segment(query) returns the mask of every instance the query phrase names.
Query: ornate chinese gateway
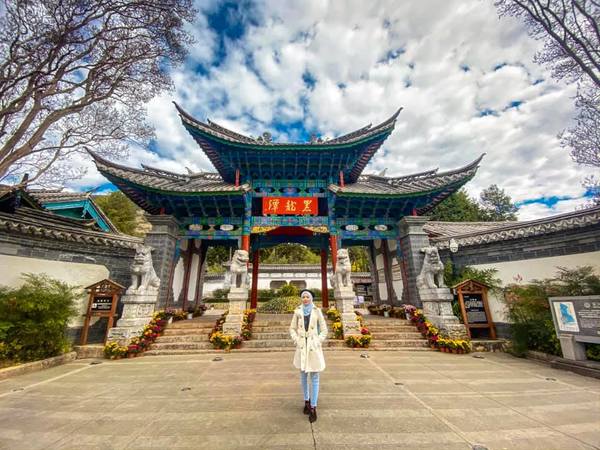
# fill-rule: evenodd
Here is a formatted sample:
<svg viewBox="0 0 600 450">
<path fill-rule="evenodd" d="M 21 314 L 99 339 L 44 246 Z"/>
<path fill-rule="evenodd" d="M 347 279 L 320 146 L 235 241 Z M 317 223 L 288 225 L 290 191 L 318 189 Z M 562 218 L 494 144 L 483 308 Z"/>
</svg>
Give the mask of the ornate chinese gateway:
<svg viewBox="0 0 600 450">
<path fill-rule="evenodd" d="M 146 239 L 146 244 L 154 248 L 153 257 L 160 284 L 159 307 L 170 306 L 185 307 L 191 302 L 198 302 L 202 294 L 202 267 L 209 245 L 226 245 L 246 251 L 252 263 L 250 306 L 256 306 L 259 259 L 259 249 L 285 242 L 301 243 L 321 251 L 323 293 L 327 292 L 326 263 L 330 251 L 335 270 L 338 248 L 356 245 L 381 248 L 401 262 L 403 287 L 403 301 L 421 305 L 417 280 L 424 256 L 420 249 L 429 246 L 421 217 L 471 179 L 476 173 L 481 157 L 460 169 L 444 172 L 434 170 L 397 177 L 362 174 L 365 167 L 393 130 L 400 110 L 379 125 L 365 127 L 330 140 L 313 139 L 304 143 L 275 143 L 267 132 L 258 138 L 238 134 L 211 121 L 199 121 L 175 105 L 184 126 L 214 165 L 216 172 L 178 174 L 145 165 L 140 169 L 121 166 L 92 154 L 99 171 L 149 214 L 153 229 Z M 387 263 L 383 281 L 391 286 L 391 272 Z M 242 300 L 242 282 L 235 289 L 236 302 Z M 322 301 L 326 307 L 329 300 L 325 294 Z"/>
</svg>

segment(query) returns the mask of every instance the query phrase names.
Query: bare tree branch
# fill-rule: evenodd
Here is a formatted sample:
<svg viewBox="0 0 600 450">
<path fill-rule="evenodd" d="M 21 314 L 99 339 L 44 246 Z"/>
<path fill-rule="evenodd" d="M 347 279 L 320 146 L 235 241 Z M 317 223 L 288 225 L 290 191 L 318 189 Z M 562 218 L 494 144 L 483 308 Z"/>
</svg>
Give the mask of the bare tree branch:
<svg viewBox="0 0 600 450">
<path fill-rule="evenodd" d="M 600 2 L 593 0 L 496 0 L 496 5 L 501 15 L 507 15 L 523 18 L 531 35 L 544 42 L 544 48 L 536 55 L 535 60 L 551 68 L 553 77 L 559 80 L 563 79 L 578 83 L 576 102 L 577 113 L 575 124 L 560 134 L 561 145 L 569 150 L 572 157 L 577 163 L 600 168 Z M 584 185 L 590 185 L 589 179 Z"/>
<path fill-rule="evenodd" d="M 0 26 L 0 181 L 13 181 L 25 170 L 30 172 L 29 181 L 43 182 L 45 178 L 59 180 L 61 171 L 71 177 L 77 171 L 65 170 L 67 157 L 73 152 L 79 152 L 85 144 L 104 156 L 117 157 L 124 155 L 128 141 L 146 142 L 153 134 L 145 119 L 144 104 L 160 92 L 172 88 L 167 69 L 183 61 L 186 46 L 191 40 L 183 25 L 193 19 L 192 0 L 21 0 L 0 0 L 4 3 Z"/>
</svg>

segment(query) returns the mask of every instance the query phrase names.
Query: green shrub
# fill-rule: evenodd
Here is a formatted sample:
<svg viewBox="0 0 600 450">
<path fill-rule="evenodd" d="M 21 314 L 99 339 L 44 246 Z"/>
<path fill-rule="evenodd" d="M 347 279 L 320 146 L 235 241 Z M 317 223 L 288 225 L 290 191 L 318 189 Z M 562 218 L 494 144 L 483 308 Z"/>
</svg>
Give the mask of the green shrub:
<svg viewBox="0 0 600 450">
<path fill-rule="evenodd" d="M 600 344 L 595 344 L 590 343 L 586 344 L 586 354 L 588 359 L 595 361 L 600 361 Z"/>
<path fill-rule="evenodd" d="M 0 287 L 0 342 L 4 343 L 4 358 L 18 361 L 30 361 L 55 356 L 62 353 L 68 349 L 69 343 L 65 333 L 69 321 L 76 313 L 74 304 L 79 295 L 76 287 L 44 275 L 24 274 L 25 283 L 19 288 Z"/>
<path fill-rule="evenodd" d="M 268 301 L 275 297 L 275 291 L 270 289 L 259 289 L 257 292 L 257 300 L 260 302 Z"/>
<path fill-rule="evenodd" d="M 292 296 L 288 297 L 277 297 L 258 306 L 258 312 L 265 313 L 291 313 L 299 306 L 301 302 L 298 296 Z"/>
<path fill-rule="evenodd" d="M 520 285 L 510 285 L 505 292 L 505 296 L 509 319 L 511 323 L 512 351 L 519 356 L 523 356 L 527 350 L 534 350 L 555 355 L 561 355 L 560 346 L 552 319 L 548 297 L 557 296 L 591 295 L 600 293 L 600 277 L 594 274 L 591 265 L 572 269 L 559 267 L 556 278 L 540 280 L 535 280 L 528 284 Z"/>
<path fill-rule="evenodd" d="M 299 289 L 295 286 L 290 284 L 286 284 L 279 289 L 277 293 L 278 298 L 279 297 L 290 297 L 295 296 L 299 298 Z"/>
<path fill-rule="evenodd" d="M 220 288 L 222 289 L 217 289 L 213 291 L 212 297 L 215 301 L 219 302 L 227 300 L 227 296 L 229 292 L 230 288 L 224 289 Z"/>
</svg>

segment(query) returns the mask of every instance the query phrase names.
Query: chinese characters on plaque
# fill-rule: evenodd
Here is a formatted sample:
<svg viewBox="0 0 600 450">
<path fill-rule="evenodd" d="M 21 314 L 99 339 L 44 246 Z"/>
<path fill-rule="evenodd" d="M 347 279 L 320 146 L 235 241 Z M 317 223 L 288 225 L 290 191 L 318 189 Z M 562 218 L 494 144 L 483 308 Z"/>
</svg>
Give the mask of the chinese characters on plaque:
<svg viewBox="0 0 600 450">
<path fill-rule="evenodd" d="M 313 197 L 263 197 L 262 210 L 263 215 L 318 215 L 318 199 Z"/>
</svg>

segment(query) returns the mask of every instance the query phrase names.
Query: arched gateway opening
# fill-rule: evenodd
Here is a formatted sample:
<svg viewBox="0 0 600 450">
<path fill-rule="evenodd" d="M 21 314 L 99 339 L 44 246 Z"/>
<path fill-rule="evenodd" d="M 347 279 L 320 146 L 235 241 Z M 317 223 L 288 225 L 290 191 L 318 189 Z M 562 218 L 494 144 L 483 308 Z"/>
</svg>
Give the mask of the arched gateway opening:
<svg viewBox="0 0 600 450">
<path fill-rule="evenodd" d="M 356 245 L 368 247 L 373 282 L 380 287 L 377 295 L 389 303 L 401 301 L 421 306 L 416 279 L 423 260 L 420 250 L 430 244 L 423 228 L 426 219 L 419 218 L 460 188 L 476 174 L 481 157 L 461 169 L 440 173 L 434 170 L 403 176 L 388 177 L 383 175 L 363 174 L 364 169 L 392 132 L 400 110 L 377 126 L 368 125 L 353 132 L 328 140 L 316 138 L 300 143 L 274 143 L 267 132 L 258 138 L 242 135 L 208 120 L 204 122 L 196 119 L 175 105 L 183 125 L 212 163 L 216 171 L 180 174 L 153 167 L 128 168 L 106 160 L 92 153 L 98 170 L 125 194 L 148 213 L 153 227 L 146 237 L 146 244 L 153 248 L 153 261 L 160 284 L 157 307 L 173 306 L 180 308 L 202 300 L 202 280 L 208 248 L 217 244 L 241 250 L 242 257 L 250 262 L 257 276 L 260 265 L 259 250 L 280 242 L 297 242 L 319 250 L 321 256 L 322 290 L 327 293 L 327 261 L 329 256 L 335 268 L 338 250 Z M 402 275 L 402 292 L 395 288 L 393 266 L 399 267 Z M 251 305 L 256 306 L 256 275 L 250 298 Z M 324 303 L 329 305 L 332 299 L 325 298 Z"/>
<path fill-rule="evenodd" d="M 318 249 L 321 260 L 321 298 L 323 307 L 329 307 L 327 271 L 327 264 L 329 251 L 331 243 L 330 235 L 311 228 L 298 226 L 280 226 L 267 230 L 260 230 L 263 232 L 252 235 L 250 244 L 252 257 L 252 281 L 250 297 L 250 308 L 257 308 L 258 285 L 260 261 L 260 250 L 266 248 L 278 245 L 284 243 L 290 243 L 301 244 L 309 248 Z M 306 287 L 306 281 L 303 286 L 296 281 L 297 288 Z"/>
</svg>

